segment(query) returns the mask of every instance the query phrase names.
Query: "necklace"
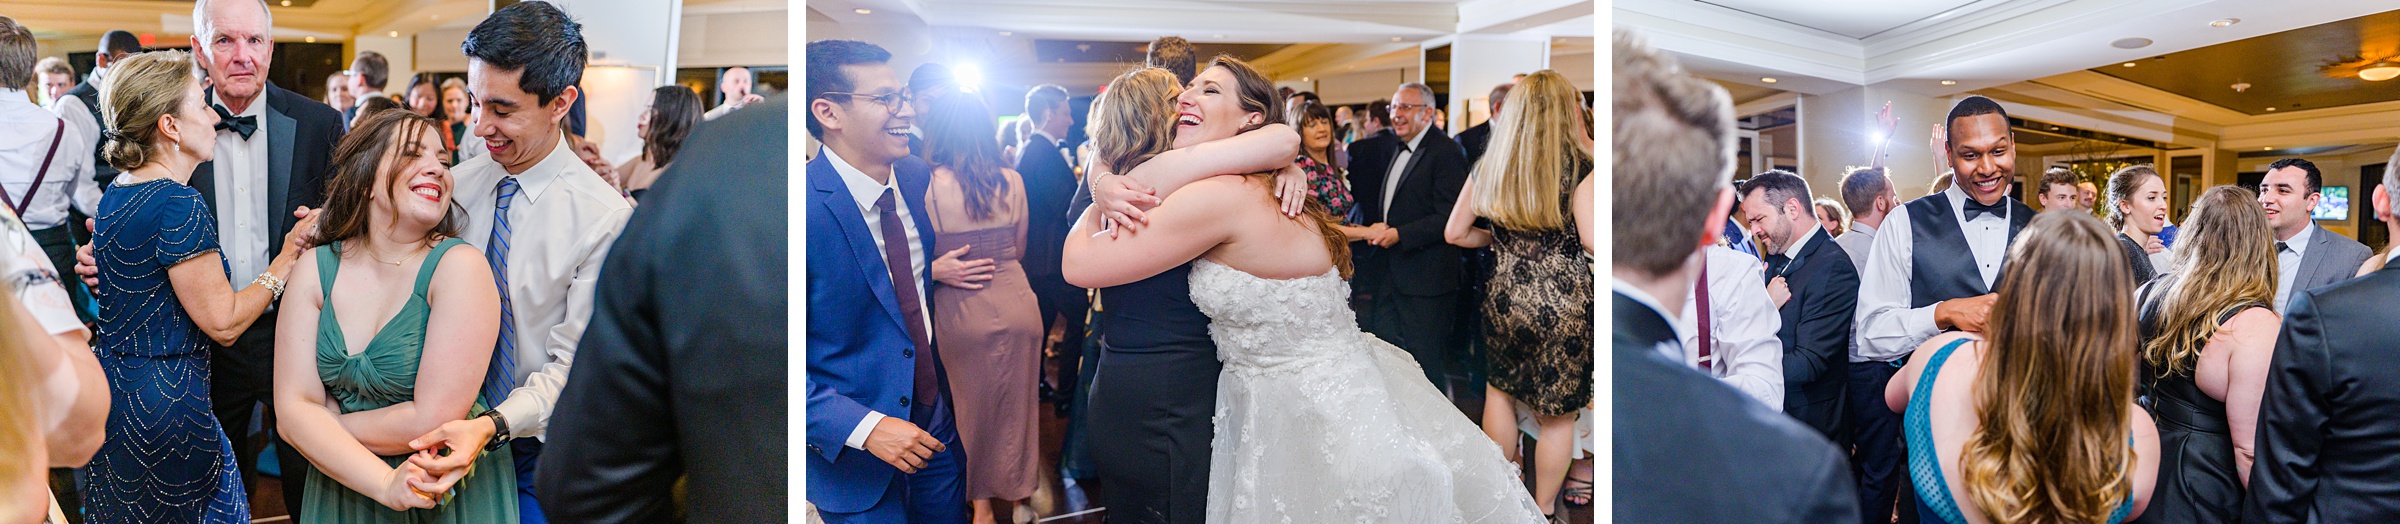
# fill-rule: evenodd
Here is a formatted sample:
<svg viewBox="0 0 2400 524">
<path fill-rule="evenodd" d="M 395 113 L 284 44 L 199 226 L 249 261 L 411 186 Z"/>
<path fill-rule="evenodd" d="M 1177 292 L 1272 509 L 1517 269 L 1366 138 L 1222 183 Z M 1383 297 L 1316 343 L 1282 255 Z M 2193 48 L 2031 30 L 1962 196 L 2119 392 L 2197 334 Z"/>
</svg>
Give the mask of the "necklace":
<svg viewBox="0 0 2400 524">
<path fill-rule="evenodd" d="M 419 251 L 423 249 L 422 246 L 410 250 L 398 261 L 386 261 L 371 248 L 361 249 L 368 257 L 376 262 L 393 266 L 399 266 L 414 258 Z"/>
</svg>

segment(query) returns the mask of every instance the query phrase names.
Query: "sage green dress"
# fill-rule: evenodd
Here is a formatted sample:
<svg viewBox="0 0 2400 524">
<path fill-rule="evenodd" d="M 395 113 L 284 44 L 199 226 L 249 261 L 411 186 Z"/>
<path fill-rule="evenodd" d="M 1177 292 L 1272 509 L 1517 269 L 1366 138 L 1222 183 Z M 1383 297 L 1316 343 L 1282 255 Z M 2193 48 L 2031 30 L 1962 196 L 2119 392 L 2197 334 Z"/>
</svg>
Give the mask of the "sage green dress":
<svg viewBox="0 0 2400 524">
<path fill-rule="evenodd" d="M 352 356 L 329 299 L 339 267 L 338 244 L 316 247 L 321 286 L 329 297 L 319 319 L 316 354 L 319 375 L 329 396 L 339 404 L 343 413 L 372 410 L 412 400 L 430 313 L 426 292 L 440 260 L 448 249 L 465 243 L 459 239 L 447 239 L 437 244 L 425 258 L 407 303 L 379 330 L 360 353 Z M 334 480 L 315 467 L 309 470 L 302 508 L 295 515 L 295 522 L 322 523 L 511 523 L 519 521 L 513 460 L 506 446 L 479 456 L 470 474 L 451 488 L 454 498 L 434 508 L 397 512 Z M 407 459 L 407 455 L 382 457 L 395 467 Z M 469 413 L 480 413 L 488 407 L 480 396 Z"/>
</svg>

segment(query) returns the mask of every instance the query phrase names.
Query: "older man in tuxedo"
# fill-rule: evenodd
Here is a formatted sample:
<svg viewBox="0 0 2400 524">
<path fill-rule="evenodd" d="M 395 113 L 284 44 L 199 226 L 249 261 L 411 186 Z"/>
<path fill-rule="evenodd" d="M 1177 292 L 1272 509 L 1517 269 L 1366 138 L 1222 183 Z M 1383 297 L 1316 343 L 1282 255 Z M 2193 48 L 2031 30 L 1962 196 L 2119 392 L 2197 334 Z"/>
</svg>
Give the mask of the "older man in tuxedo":
<svg viewBox="0 0 2400 524">
<path fill-rule="evenodd" d="M 2400 420 L 2390 415 L 2400 409 L 2400 376 L 2389 371 L 2400 366 L 2400 352 L 2392 351 L 2391 340 L 2400 340 L 2400 310 L 2389 305 L 2400 292 L 2400 265 L 2388 264 L 2382 269 L 2355 279 L 2292 293 L 2258 410 L 2255 452 L 2243 514 L 2245 522 L 2400 522 L 2400 481 L 2391 474 L 2391 460 L 2400 445 Z M 2376 220 L 2400 229 L 2400 208 L 2394 207 L 2400 181 L 2400 150 L 2395 152 L 2371 198 Z"/>
<path fill-rule="evenodd" d="M 943 367 L 935 351 L 926 299 L 935 236 L 923 202 L 932 169 L 909 154 L 906 131 L 915 115 L 883 49 L 863 42 L 834 40 L 809 43 L 809 131 L 825 144 L 807 172 L 808 340 L 807 404 L 808 498 L 831 523 L 964 523 L 963 461 Z"/>
<path fill-rule="evenodd" d="M 1813 217 L 1807 182 L 1793 173 L 1777 170 L 1757 175 L 1741 185 L 1741 215 L 1758 239 L 1766 262 L 1763 276 L 1769 295 L 1775 297 L 1781 320 L 1777 336 L 1782 344 L 1785 393 L 1783 411 L 1815 429 L 1829 439 L 1842 440 L 1842 411 L 1859 277 L 1851 259 Z"/>
<path fill-rule="evenodd" d="M 1852 522 L 1860 518 L 1843 454 L 1813 430 L 1664 354 L 1679 353 L 1678 331 L 1665 304 L 1681 303 L 1691 287 L 1701 248 L 1713 244 L 1726 220 L 1733 196 L 1727 185 L 1732 166 L 1732 106 L 1722 89 L 1684 73 L 1668 57 L 1619 32 L 1614 42 L 1615 114 L 1612 229 L 1617 243 L 1611 253 L 1614 381 L 1613 519 L 1619 522 L 1679 521 L 1684 522 L 1807 523 Z"/>
<path fill-rule="evenodd" d="M 1450 137 L 1433 129 L 1435 95 L 1429 86 L 1411 82 L 1396 89 L 1391 106 L 1395 143 L 1389 163 L 1374 161 L 1352 163 L 1358 178 L 1372 183 L 1352 186 L 1367 210 L 1366 223 L 1387 225 L 1366 241 L 1381 251 L 1368 257 L 1360 267 L 1371 267 L 1377 274 L 1367 325 L 1369 332 L 1408 351 L 1437 387 L 1446 388 L 1457 343 L 1458 292 L 1462 287 L 1465 252 L 1443 239 L 1443 226 L 1466 181 L 1470 169 L 1463 149 Z"/>
<path fill-rule="evenodd" d="M 263 273 L 297 219 L 296 212 L 305 212 L 321 203 L 333 147 L 343 132 L 343 119 L 329 106 L 274 85 L 266 80 L 273 55 L 272 16 L 263 2 L 236 0 L 200 0 L 195 3 L 191 44 L 211 84 L 204 101 L 219 116 L 213 161 L 197 166 L 187 183 L 202 195 L 216 216 L 222 253 L 235 281 Z M 272 315 L 263 315 L 230 346 L 211 351 L 211 398 L 215 415 L 230 432 L 240 432 L 251 425 L 254 411 L 272 412 L 271 392 L 275 321 Z M 289 445 L 277 443 L 277 460 L 285 479 L 298 479 L 309 463 Z M 260 449 L 240 444 L 235 451 L 243 475 L 254 471 Z M 299 507 L 304 489 L 300 482 L 284 482 L 282 488 L 287 507 Z M 92 285 L 97 274 L 85 246 L 76 269 Z M 235 442 L 248 441 L 237 433 Z"/>
</svg>

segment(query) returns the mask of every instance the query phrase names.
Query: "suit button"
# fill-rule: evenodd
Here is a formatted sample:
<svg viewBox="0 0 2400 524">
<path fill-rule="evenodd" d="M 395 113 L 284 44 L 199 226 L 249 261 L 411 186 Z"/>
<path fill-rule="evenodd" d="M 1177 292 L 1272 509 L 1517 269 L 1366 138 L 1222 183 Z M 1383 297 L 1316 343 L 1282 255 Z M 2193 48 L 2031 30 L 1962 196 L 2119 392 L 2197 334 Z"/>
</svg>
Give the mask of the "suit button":
<svg viewBox="0 0 2400 524">
<path fill-rule="evenodd" d="M 908 407 L 910 404 L 910 400 L 908 396 L 904 396 L 900 398 L 900 405 L 903 407 Z"/>
<path fill-rule="evenodd" d="M 913 349 L 903 349 L 902 354 L 903 358 L 913 358 Z"/>
</svg>

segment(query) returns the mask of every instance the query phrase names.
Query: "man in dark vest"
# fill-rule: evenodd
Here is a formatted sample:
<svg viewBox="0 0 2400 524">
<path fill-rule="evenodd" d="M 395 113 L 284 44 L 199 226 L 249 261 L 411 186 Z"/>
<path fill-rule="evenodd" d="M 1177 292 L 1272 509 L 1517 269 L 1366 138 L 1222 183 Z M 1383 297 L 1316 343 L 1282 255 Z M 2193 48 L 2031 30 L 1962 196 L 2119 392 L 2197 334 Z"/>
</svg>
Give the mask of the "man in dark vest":
<svg viewBox="0 0 2400 524">
<path fill-rule="evenodd" d="M 1869 250 L 1857 301 L 1856 362 L 1850 363 L 1848 410 L 1856 452 L 1852 461 L 1865 522 L 1888 523 L 1901 494 L 1899 464 L 1903 455 L 1901 418 L 1883 405 L 1884 387 L 1892 375 L 1918 345 L 1943 331 L 1983 332 L 2008 247 L 2035 213 L 2031 208 L 2007 196 L 2006 191 L 2015 178 L 2016 149 L 2006 113 L 1995 101 L 1974 95 L 1957 102 L 1946 118 L 1947 139 L 1943 153 L 1956 172 L 1951 188 L 1911 201 L 1887 217 Z"/>
<path fill-rule="evenodd" d="M 93 171 L 88 175 L 105 189 L 118 172 L 101 157 L 102 144 L 101 131 L 107 127 L 99 109 L 98 86 L 104 79 L 111 65 L 133 54 L 144 52 L 137 35 L 121 30 L 112 30 L 102 35 L 94 57 L 95 67 L 85 80 L 66 92 L 66 96 L 55 101 L 50 109 L 66 120 L 69 126 L 77 129 L 84 141 L 73 145 L 80 151 L 90 151 L 94 160 L 91 164 Z M 82 216 L 75 216 L 69 221 L 76 229 L 78 243 L 88 242 L 88 230 L 83 229 Z"/>
</svg>

